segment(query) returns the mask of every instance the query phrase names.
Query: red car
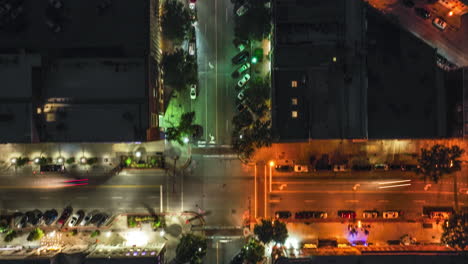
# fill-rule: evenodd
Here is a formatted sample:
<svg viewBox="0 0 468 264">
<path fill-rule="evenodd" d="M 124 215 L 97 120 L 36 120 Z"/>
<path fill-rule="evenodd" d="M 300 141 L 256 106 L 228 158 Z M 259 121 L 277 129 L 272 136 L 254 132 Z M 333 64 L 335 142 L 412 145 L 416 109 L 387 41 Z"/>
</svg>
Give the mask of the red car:
<svg viewBox="0 0 468 264">
<path fill-rule="evenodd" d="M 354 211 L 350 211 L 342 210 L 343 211 L 338 211 L 338 213 L 339 217 L 347 219 L 355 219 L 356 217 L 356 213 Z"/>
<path fill-rule="evenodd" d="M 66 207 L 62 213 L 60 217 L 57 222 L 59 225 L 63 225 L 68 219 L 73 211 L 74 210 L 70 207 Z"/>
</svg>

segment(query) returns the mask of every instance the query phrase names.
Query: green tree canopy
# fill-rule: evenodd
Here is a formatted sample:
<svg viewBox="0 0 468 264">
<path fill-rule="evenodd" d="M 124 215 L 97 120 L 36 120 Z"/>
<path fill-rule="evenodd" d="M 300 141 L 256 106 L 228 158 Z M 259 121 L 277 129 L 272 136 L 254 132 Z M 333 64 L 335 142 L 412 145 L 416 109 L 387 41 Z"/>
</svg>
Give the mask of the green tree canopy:
<svg viewBox="0 0 468 264">
<path fill-rule="evenodd" d="M 265 254 L 265 248 L 260 242 L 260 241 L 254 238 L 250 238 L 248 242 L 245 244 L 241 250 L 241 253 L 244 257 L 244 261 L 249 264 L 255 264 L 262 260 Z"/>
<path fill-rule="evenodd" d="M 456 213 L 449 218 L 443 225 L 443 233 L 441 239 L 442 242 L 448 245 L 453 248 L 463 250 L 468 246 L 468 213 Z"/>
<path fill-rule="evenodd" d="M 176 126 L 170 127 L 166 129 L 166 139 L 172 141 L 176 141 L 180 144 L 182 145 L 184 144 L 183 139 L 183 137 L 187 137 L 189 138 L 193 136 L 197 131 L 199 125 L 193 124 L 193 123 L 195 119 L 195 112 L 191 111 L 193 112 L 189 112 L 182 114 L 181 119 L 178 125 Z"/>
<path fill-rule="evenodd" d="M 41 239 L 44 235 L 44 234 L 43 230 L 39 228 L 36 228 L 30 232 L 27 238 L 27 241 L 33 241 Z"/>
<path fill-rule="evenodd" d="M 183 235 L 176 249 L 176 259 L 177 263 L 185 263 L 189 262 L 191 264 L 201 264 L 203 258 L 206 254 L 207 242 L 205 238 L 191 234 Z"/>
<path fill-rule="evenodd" d="M 284 244 L 288 236 L 288 232 L 286 226 L 286 224 L 277 220 L 275 220 L 273 224 L 273 235 L 272 239 L 277 243 L 279 243 Z"/>
<path fill-rule="evenodd" d="M 258 239 L 264 243 L 266 244 L 273 240 L 273 227 L 272 222 L 271 220 L 263 219 L 262 219 L 260 224 L 256 224 L 254 228 L 254 234 L 257 235 Z"/>
<path fill-rule="evenodd" d="M 465 151 L 458 146 L 446 147 L 442 145 L 437 144 L 430 149 L 421 148 L 421 156 L 419 160 L 420 171 L 425 177 L 428 176 L 435 182 L 437 183 L 440 178 L 445 174 L 449 174 L 453 172 L 461 170 L 461 162 L 459 159 L 464 152 Z"/>
<path fill-rule="evenodd" d="M 242 40 L 248 40 L 248 39 L 260 41 L 268 36 L 271 31 L 271 9 L 266 7 L 262 1 L 249 1 L 249 9 L 243 16 L 239 16 L 235 15 L 235 22 L 236 22 L 234 30 L 236 37 Z"/>
<path fill-rule="evenodd" d="M 185 64 L 185 53 L 182 49 L 178 49 L 171 53 L 166 53 L 164 54 L 161 62 L 163 70 L 163 76 L 165 83 L 171 86 L 177 91 L 181 91 L 186 88 L 186 84 L 185 79 L 181 77 L 184 76 Z"/>
<path fill-rule="evenodd" d="M 188 30 L 191 25 L 190 14 L 181 1 L 171 0 L 165 0 L 163 7 L 163 13 L 161 19 L 161 24 L 163 31 L 163 35 L 177 44 L 181 44 L 184 39 Z"/>
</svg>

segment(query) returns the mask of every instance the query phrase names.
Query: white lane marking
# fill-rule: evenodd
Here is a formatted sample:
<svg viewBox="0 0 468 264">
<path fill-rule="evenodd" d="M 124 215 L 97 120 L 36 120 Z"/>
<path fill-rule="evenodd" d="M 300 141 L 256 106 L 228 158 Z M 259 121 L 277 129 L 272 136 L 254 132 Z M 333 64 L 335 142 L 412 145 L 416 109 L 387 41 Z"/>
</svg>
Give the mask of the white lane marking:
<svg viewBox="0 0 468 264">
<path fill-rule="evenodd" d="M 357 203 L 360 201 L 356 200 L 345 200 L 345 202 L 350 203 Z"/>
<path fill-rule="evenodd" d="M 112 199 L 123 199 L 123 197 L 119 196 L 116 196 L 112 197 Z"/>
<path fill-rule="evenodd" d="M 304 200 L 305 203 L 312 203 L 316 202 L 316 200 Z"/>
<path fill-rule="evenodd" d="M 388 184 L 399 183 L 412 181 L 410 180 L 401 180 L 397 181 L 384 182 L 380 182 L 378 183 L 379 185 Z"/>
<path fill-rule="evenodd" d="M 385 203 L 389 202 L 389 200 L 377 200 L 377 202 Z"/>
<path fill-rule="evenodd" d="M 218 93 L 218 42 L 217 35 L 218 37 L 217 22 L 217 1 L 215 0 L 215 17 L 214 15 L 215 23 L 215 99 L 216 103 L 215 120 L 215 138 L 218 138 L 218 97 L 217 99 Z"/>
<path fill-rule="evenodd" d="M 399 185 L 384 186 L 380 186 L 379 189 L 391 188 L 400 187 L 406 186 L 410 186 L 412 184 L 401 184 Z"/>
<path fill-rule="evenodd" d="M 50 199 L 50 197 L 40 197 L 41 200 L 45 200 Z"/>
<path fill-rule="evenodd" d="M 226 120 L 226 131 L 229 131 L 229 120 Z"/>
<path fill-rule="evenodd" d="M 413 202 L 418 203 L 426 203 L 426 201 L 424 200 L 413 200 Z"/>
</svg>

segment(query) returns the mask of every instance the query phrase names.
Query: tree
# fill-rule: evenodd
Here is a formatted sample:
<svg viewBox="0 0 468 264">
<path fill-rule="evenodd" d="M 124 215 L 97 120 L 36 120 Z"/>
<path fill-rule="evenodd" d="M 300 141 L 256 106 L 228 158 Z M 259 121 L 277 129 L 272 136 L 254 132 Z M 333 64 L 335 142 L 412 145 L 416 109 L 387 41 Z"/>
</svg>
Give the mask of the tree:
<svg viewBox="0 0 468 264">
<path fill-rule="evenodd" d="M 19 235 L 18 234 L 16 231 L 12 230 L 10 230 L 7 234 L 4 239 L 5 242 L 10 242 Z"/>
<path fill-rule="evenodd" d="M 70 165 L 74 163 L 75 163 L 75 158 L 73 157 L 71 157 L 67 159 L 66 162 L 69 166 Z"/>
<path fill-rule="evenodd" d="M 163 76 L 165 83 L 173 87 L 175 90 L 180 92 L 186 88 L 186 81 L 185 77 L 184 72 L 186 68 L 185 61 L 186 55 L 185 57 L 185 52 L 181 49 L 177 49 L 172 53 L 164 53 L 163 57 L 161 62 L 163 70 Z"/>
<path fill-rule="evenodd" d="M 458 146 L 446 147 L 442 145 L 437 144 L 430 149 L 421 148 L 421 156 L 418 160 L 420 168 L 419 171 L 421 173 L 425 176 L 429 176 L 433 181 L 437 183 L 440 178 L 445 174 L 449 174 L 461 170 L 461 162 L 459 159 L 464 152 L 465 151 Z"/>
<path fill-rule="evenodd" d="M 269 243 L 273 238 L 273 228 L 272 221 L 270 220 L 262 219 L 261 222 L 261 224 L 256 224 L 254 228 L 254 234 L 257 235 L 258 239 L 265 244 Z"/>
<path fill-rule="evenodd" d="M 235 36 L 240 39 L 243 40 L 251 39 L 260 41 L 269 35 L 271 31 L 271 9 L 265 7 L 263 1 L 250 1 L 249 5 L 249 9 L 244 15 L 240 17 L 235 14 L 235 22 L 236 22 L 234 30 Z"/>
<path fill-rule="evenodd" d="M 257 235 L 259 240 L 266 244 L 272 241 L 279 243 L 284 244 L 288 236 L 288 232 L 285 223 L 277 220 L 273 221 L 269 219 L 262 219 L 260 225 L 255 225 L 254 230 L 254 234 Z"/>
<path fill-rule="evenodd" d="M 201 264 L 203 258 L 206 254 L 207 242 L 205 238 L 191 234 L 183 235 L 176 249 L 176 263 L 185 263 L 189 262 L 191 264 Z"/>
<path fill-rule="evenodd" d="M 190 26 L 191 26 L 190 15 L 189 11 L 185 8 L 183 3 L 179 1 L 173 0 L 165 0 L 163 7 L 163 13 L 161 19 L 161 24 L 163 31 L 163 35 L 167 38 L 173 41 L 174 43 L 179 44 L 183 41 Z"/>
<path fill-rule="evenodd" d="M 288 232 L 286 226 L 286 224 L 277 220 L 275 220 L 273 226 L 273 235 L 272 239 L 277 243 L 284 244 L 288 236 Z"/>
<path fill-rule="evenodd" d="M 250 264 L 255 264 L 262 260 L 264 257 L 265 253 L 265 249 L 264 245 L 261 244 L 260 241 L 254 238 L 250 238 L 248 242 L 248 243 L 245 244 L 241 250 L 241 253 L 244 257 L 244 261 Z"/>
<path fill-rule="evenodd" d="M 44 234 L 43 230 L 39 228 L 36 228 L 30 232 L 27 238 L 27 241 L 33 241 L 41 239 L 44 235 Z"/>
<path fill-rule="evenodd" d="M 29 162 L 29 158 L 27 157 L 19 157 L 17 160 L 16 165 L 17 167 L 21 167 L 28 163 Z"/>
<path fill-rule="evenodd" d="M 451 216 L 443 225 L 443 233 L 441 239 L 442 242 L 445 243 L 451 247 L 456 249 L 463 250 L 468 246 L 468 213 L 456 213 Z"/>
<path fill-rule="evenodd" d="M 195 112 L 191 111 L 193 112 L 189 112 L 182 114 L 179 124 L 176 126 L 170 127 L 166 129 L 166 139 L 172 141 L 176 141 L 180 144 L 183 145 L 184 143 L 181 137 L 185 137 L 189 138 L 193 136 L 197 131 L 199 129 L 197 124 L 193 124 L 195 117 Z"/>
</svg>

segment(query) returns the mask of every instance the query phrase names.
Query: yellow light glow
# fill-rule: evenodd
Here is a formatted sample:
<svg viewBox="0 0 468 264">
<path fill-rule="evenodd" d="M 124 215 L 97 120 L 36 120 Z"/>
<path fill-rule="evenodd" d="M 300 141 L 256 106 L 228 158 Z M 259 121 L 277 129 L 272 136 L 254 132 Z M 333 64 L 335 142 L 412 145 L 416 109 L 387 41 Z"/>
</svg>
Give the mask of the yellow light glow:
<svg viewBox="0 0 468 264">
<path fill-rule="evenodd" d="M 454 15 L 453 14 L 453 11 L 451 11 L 447 14 L 450 16 Z"/>
<path fill-rule="evenodd" d="M 271 167 L 275 166 L 275 162 L 274 161 L 270 161 L 269 164 L 270 168 Z"/>
</svg>

